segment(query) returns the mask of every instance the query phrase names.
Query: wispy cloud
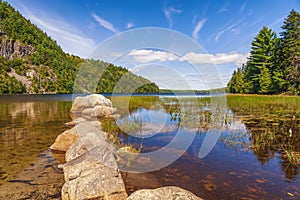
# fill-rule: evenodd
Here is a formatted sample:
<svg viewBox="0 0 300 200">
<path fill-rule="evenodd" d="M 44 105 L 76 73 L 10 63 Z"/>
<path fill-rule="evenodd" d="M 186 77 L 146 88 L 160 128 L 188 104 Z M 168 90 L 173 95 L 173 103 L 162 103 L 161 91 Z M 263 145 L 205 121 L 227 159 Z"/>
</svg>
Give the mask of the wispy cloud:
<svg viewBox="0 0 300 200">
<path fill-rule="evenodd" d="M 248 2 L 247 1 L 243 3 L 239 11 L 241 13 L 244 11 Z"/>
<path fill-rule="evenodd" d="M 285 16 L 282 17 L 276 20 L 272 23 L 267 26 L 269 27 L 273 27 L 280 23 L 284 23 L 283 22 L 285 18 Z"/>
<path fill-rule="evenodd" d="M 198 22 L 194 28 L 193 33 L 193 35 L 192 33 L 194 39 L 197 40 L 199 39 L 199 35 L 198 35 L 203 26 L 207 20 L 207 18 L 205 18 L 199 21 Z"/>
<path fill-rule="evenodd" d="M 228 7 L 227 9 L 229 2 L 228 0 L 218 11 L 217 14 L 228 11 Z"/>
<path fill-rule="evenodd" d="M 102 18 L 95 14 L 92 14 L 92 16 L 96 22 L 98 22 L 100 26 L 101 26 L 115 33 L 118 33 L 117 29 L 108 21 Z"/>
<path fill-rule="evenodd" d="M 218 42 L 219 39 L 225 32 L 230 31 L 235 29 L 235 27 L 241 22 L 236 22 L 238 23 L 235 23 L 226 27 L 217 33 L 215 37 L 215 42 Z"/>
<path fill-rule="evenodd" d="M 47 14 L 43 12 L 44 16 L 38 16 L 31 11 L 25 6 L 23 4 L 19 3 L 22 10 L 22 14 L 31 21 L 31 22 L 35 24 L 44 31 L 50 36 L 57 41 L 64 51 L 68 52 L 68 53 L 77 55 L 83 57 L 87 57 L 92 49 L 96 46 L 92 39 L 87 37 L 77 29 L 68 23 L 58 18 L 52 14 L 47 15 Z"/>
<path fill-rule="evenodd" d="M 135 26 L 134 25 L 132 22 L 128 22 L 126 25 L 126 29 L 129 29 Z"/>
<path fill-rule="evenodd" d="M 163 11 L 166 18 L 168 22 L 170 28 L 172 28 L 173 24 L 173 22 L 172 15 L 174 14 L 178 14 L 182 12 L 182 11 L 173 7 L 168 7 L 170 8 L 164 8 Z"/>
</svg>

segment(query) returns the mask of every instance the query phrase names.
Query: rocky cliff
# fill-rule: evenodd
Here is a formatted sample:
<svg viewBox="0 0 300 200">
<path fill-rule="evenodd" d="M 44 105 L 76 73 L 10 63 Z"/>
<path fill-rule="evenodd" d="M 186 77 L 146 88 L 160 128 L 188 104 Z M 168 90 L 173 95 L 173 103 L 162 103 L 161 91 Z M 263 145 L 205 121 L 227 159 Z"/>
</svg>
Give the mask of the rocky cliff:
<svg viewBox="0 0 300 200">
<path fill-rule="evenodd" d="M 27 56 L 31 55 L 34 50 L 34 49 L 32 46 L 23 44 L 17 40 L 8 39 L 5 32 L 1 31 L 0 32 L 1 39 L 0 46 L 0 56 L 2 56 L 8 59 L 23 58 Z"/>
</svg>

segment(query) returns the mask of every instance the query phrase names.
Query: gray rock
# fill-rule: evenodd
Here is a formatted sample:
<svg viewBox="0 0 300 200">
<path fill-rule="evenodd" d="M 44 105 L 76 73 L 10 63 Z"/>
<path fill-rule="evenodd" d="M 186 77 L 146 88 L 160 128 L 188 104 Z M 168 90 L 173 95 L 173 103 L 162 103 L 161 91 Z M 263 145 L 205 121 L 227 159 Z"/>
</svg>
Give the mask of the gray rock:
<svg viewBox="0 0 300 200">
<path fill-rule="evenodd" d="M 95 106 L 93 109 L 92 113 L 91 114 L 92 117 L 102 118 L 104 117 L 108 117 L 112 115 L 115 111 L 115 109 L 111 107 L 103 106 Z"/>
<path fill-rule="evenodd" d="M 110 143 L 106 142 L 105 136 L 104 132 L 100 132 L 96 133 L 92 132 L 86 135 L 86 136 L 81 138 L 73 145 L 70 148 L 66 153 L 65 158 L 66 156 L 66 161 L 69 162 L 81 156 L 81 155 L 88 154 L 95 157 L 94 158 L 94 159 L 106 166 L 110 167 L 111 168 L 118 169 L 118 166 L 117 166 L 115 153 L 116 149 Z"/>
<path fill-rule="evenodd" d="M 4 34 L 5 35 L 1 38 L 0 45 L 0 55 L 8 59 L 21 58 L 23 58 L 32 54 L 32 53 L 35 49 L 32 46 L 23 44 L 17 40 L 14 40 L 10 39 Z"/>
<path fill-rule="evenodd" d="M 86 122 L 87 120 L 83 118 L 79 117 L 80 118 L 77 118 L 70 122 L 64 124 L 67 126 L 71 126 L 70 127 L 77 125 L 77 124 Z"/>
<path fill-rule="evenodd" d="M 97 159 L 92 155 L 87 152 L 79 157 L 69 162 L 64 165 L 64 174 L 66 183 L 64 185 L 62 191 L 62 200 L 68 200 L 101 199 L 118 199 L 122 200 L 127 198 L 127 196 L 124 183 L 118 169 L 112 168 L 102 164 L 102 162 Z"/>
<path fill-rule="evenodd" d="M 89 108 L 93 108 L 96 106 L 103 106 L 112 107 L 112 104 L 110 100 L 106 98 L 102 95 L 98 94 L 94 94 L 83 97 L 79 97 L 79 96 L 74 99 L 70 113 L 81 113 L 84 109 Z"/>
<path fill-rule="evenodd" d="M 143 199 L 152 200 L 197 200 L 201 200 L 202 198 L 196 196 L 192 193 L 179 187 L 175 186 L 166 186 L 168 187 L 163 187 L 155 189 L 145 189 L 139 190 L 131 194 L 127 199 L 128 200 L 145 200 Z"/>
<path fill-rule="evenodd" d="M 82 111 L 82 115 L 88 115 L 88 116 L 92 115 L 93 111 L 94 108 L 87 108 Z"/>
</svg>

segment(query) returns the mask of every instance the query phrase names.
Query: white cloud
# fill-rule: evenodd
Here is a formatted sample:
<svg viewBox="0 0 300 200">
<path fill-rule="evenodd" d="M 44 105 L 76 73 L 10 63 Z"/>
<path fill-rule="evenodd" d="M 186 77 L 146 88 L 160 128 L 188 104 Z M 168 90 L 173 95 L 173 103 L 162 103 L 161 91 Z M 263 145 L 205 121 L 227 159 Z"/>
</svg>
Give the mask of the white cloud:
<svg viewBox="0 0 300 200">
<path fill-rule="evenodd" d="M 126 29 L 129 29 L 135 26 L 134 25 L 132 22 L 128 22 L 126 25 Z"/>
<path fill-rule="evenodd" d="M 106 20 L 100 17 L 95 14 L 92 14 L 92 16 L 96 22 L 97 21 L 99 24 L 99 25 L 115 33 L 118 33 L 117 29 L 109 22 Z"/>
<path fill-rule="evenodd" d="M 51 17 L 44 16 L 44 17 L 39 16 L 39 17 L 34 14 L 26 7 L 20 3 L 22 11 L 22 13 L 26 18 L 30 19 L 31 22 L 35 24 L 44 31 L 50 36 L 57 41 L 64 51 L 68 52 L 68 53 L 77 55 L 83 57 L 87 57 L 92 49 L 96 46 L 93 40 L 87 37 L 74 27 L 66 22 L 60 19 L 51 14 Z"/>
<path fill-rule="evenodd" d="M 132 57 L 135 62 L 143 63 L 154 62 L 159 62 L 172 61 L 179 60 L 179 57 L 171 53 L 162 51 L 146 50 L 138 50 L 134 49 L 128 54 L 126 55 Z"/>
<path fill-rule="evenodd" d="M 239 62 L 243 59 L 245 55 L 234 52 L 230 53 L 209 54 L 201 53 L 197 53 L 191 52 L 182 57 L 184 58 L 183 59 L 193 64 L 217 64 L 215 65 L 222 64 L 226 64 Z"/>
<path fill-rule="evenodd" d="M 137 50 L 135 49 L 133 50 L 127 54 L 127 59 L 128 57 L 130 58 L 134 61 L 138 63 L 162 62 L 171 61 L 175 61 L 184 62 L 186 61 L 192 64 L 216 64 L 216 65 L 233 63 L 237 66 L 240 66 L 247 61 L 247 57 L 249 57 L 249 53 L 245 54 L 235 53 L 237 52 L 225 53 L 212 54 L 204 53 L 200 53 L 190 52 L 182 56 L 181 57 L 169 52 L 150 50 L 143 50 L 145 49 Z"/>
<path fill-rule="evenodd" d="M 201 20 L 196 24 L 196 26 L 194 28 L 193 34 L 193 38 L 196 40 L 198 40 L 199 36 L 198 34 L 199 32 L 202 28 L 204 24 L 207 20 L 206 18 Z"/>
<path fill-rule="evenodd" d="M 166 18 L 168 22 L 170 28 L 172 28 L 173 24 L 172 15 L 174 14 L 178 14 L 182 12 L 181 10 L 177 9 L 173 8 L 175 7 L 172 7 L 168 8 L 164 8 L 163 11 Z"/>
</svg>

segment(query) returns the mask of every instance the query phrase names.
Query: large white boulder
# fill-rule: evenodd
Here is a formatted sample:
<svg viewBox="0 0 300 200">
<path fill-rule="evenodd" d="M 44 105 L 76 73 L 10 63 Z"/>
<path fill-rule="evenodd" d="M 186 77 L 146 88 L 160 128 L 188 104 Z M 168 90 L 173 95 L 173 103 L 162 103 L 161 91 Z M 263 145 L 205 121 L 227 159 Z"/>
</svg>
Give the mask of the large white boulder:
<svg viewBox="0 0 300 200">
<path fill-rule="evenodd" d="M 112 105 L 111 101 L 102 95 L 98 94 L 90 94 L 92 95 L 85 96 L 83 97 L 79 96 L 74 99 L 70 113 L 80 113 L 85 109 L 89 108 L 93 108 L 96 106 L 101 106 L 112 107 Z"/>
</svg>

